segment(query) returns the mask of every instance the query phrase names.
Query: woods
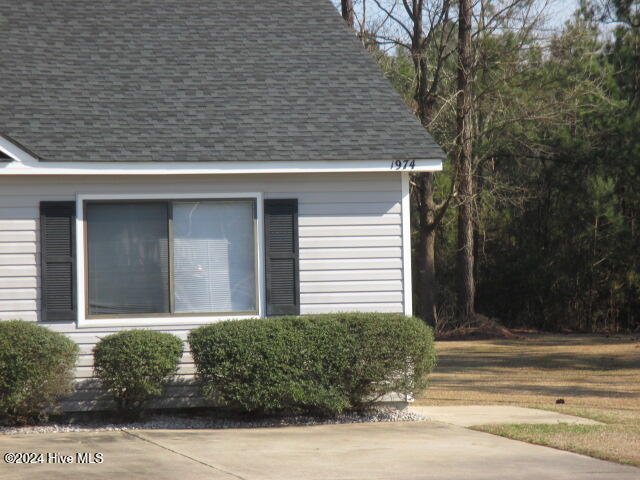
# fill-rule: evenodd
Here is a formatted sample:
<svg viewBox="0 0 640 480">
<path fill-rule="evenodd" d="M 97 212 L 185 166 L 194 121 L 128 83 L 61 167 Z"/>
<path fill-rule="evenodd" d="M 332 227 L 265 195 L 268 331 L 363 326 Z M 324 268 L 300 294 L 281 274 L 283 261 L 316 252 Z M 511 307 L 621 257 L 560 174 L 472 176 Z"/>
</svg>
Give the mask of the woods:
<svg viewBox="0 0 640 480">
<path fill-rule="evenodd" d="M 414 174 L 412 180 L 412 233 L 414 249 L 414 303 L 418 315 L 439 329 L 472 323 L 478 313 L 508 326 L 553 330 L 635 332 L 640 326 L 640 237 L 638 233 L 640 162 L 640 3 L 636 0 L 584 0 L 570 20 L 563 24 L 549 24 L 555 3 L 536 0 L 358 0 L 349 3 L 354 27 L 402 97 L 446 151 L 449 157 L 443 174 Z"/>
</svg>

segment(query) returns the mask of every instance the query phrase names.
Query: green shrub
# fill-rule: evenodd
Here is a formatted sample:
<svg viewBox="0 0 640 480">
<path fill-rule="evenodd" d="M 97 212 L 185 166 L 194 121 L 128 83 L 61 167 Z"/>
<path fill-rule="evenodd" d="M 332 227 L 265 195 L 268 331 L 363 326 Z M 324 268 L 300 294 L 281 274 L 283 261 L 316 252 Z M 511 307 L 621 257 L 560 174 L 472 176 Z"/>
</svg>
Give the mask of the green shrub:
<svg viewBox="0 0 640 480">
<path fill-rule="evenodd" d="M 364 409 L 389 392 L 407 393 L 418 392 L 426 387 L 426 376 L 435 364 L 435 357 L 432 331 L 419 319 L 393 314 L 364 314 L 353 313 L 226 321 L 202 327 L 191 332 L 189 340 L 203 394 L 228 407 L 256 413 L 315 413 L 334 414 L 349 409 Z"/>
<path fill-rule="evenodd" d="M 62 334 L 50 330 L 33 322 L 16 321 L 0 321 L 0 417 L 5 423 L 20 424 L 42 420 L 46 420 L 48 411 L 52 409 L 59 398 L 71 392 L 72 388 L 73 370 L 77 359 L 78 347 L 74 342 Z"/>
<path fill-rule="evenodd" d="M 94 348 L 94 366 L 96 375 L 107 390 L 113 395 L 118 411 L 126 416 L 136 416 L 140 414 L 145 404 L 150 398 L 161 394 L 166 384 L 177 370 L 183 351 L 183 341 L 171 334 L 147 330 L 128 330 L 102 338 Z"/>
<path fill-rule="evenodd" d="M 436 357 L 433 332 L 421 319 L 391 314 L 351 314 L 339 318 L 347 327 L 352 346 L 347 355 L 347 371 L 345 377 L 351 405 L 355 408 L 365 408 L 387 394 L 393 392 L 401 394 L 418 394 L 427 388 L 427 376 L 436 365 Z"/>
</svg>

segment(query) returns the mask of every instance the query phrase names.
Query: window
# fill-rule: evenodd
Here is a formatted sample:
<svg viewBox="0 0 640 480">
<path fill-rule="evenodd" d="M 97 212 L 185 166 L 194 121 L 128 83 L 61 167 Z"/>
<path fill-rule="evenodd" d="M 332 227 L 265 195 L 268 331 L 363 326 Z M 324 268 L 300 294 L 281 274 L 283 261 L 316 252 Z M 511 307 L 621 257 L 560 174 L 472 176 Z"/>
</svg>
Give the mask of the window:
<svg viewBox="0 0 640 480">
<path fill-rule="evenodd" d="M 95 315 L 169 313 L 169 270 L 168 205 L 161 203 L 121 203 L 119 204 L 91 204 L 87 210 L 88 242 L 88 271 L 89 315 Z"/>
<path fill-rule="evenodd" d="M 175 312 L 180 313 L 221 312 L 244 312 L 256 310 L 255 270 L 254 245 L 253 206 L 251 202 L 227 201 L 215 202 L 177 202 L 173 204 L 173 248 Z"/>
<path fill-rule="evenodd" d="M 244 313 L 257 313 L 255 211 L 255 200 L 228 200 L 109 202 L 86 202 L 87 315 L 95 317 L 124 315 L 128 316 Z"/>
</svg>

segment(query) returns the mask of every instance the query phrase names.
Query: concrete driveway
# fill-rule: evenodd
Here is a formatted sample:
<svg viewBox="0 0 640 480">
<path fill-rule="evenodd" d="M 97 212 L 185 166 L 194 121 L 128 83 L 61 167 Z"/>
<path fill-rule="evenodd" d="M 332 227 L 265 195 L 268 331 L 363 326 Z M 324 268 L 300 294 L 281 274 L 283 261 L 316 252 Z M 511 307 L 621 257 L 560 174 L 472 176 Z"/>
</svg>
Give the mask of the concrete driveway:
<svg viewBox="0 0 640 480">
<path fill-rule="evenodd" d="M 470 406 L 412 406 L 408 409 L 431 420 L 466 427 L 491 424 L 561 424 L 559 423 L 590 425 L 602 425 L 602 423 L 590 419 L 543 410 L 503 405 L 486 405 Z"/>
<path fill-rule="evenodd" d="M 294 480 L 361 479 L 437 479 L 538 480 L 542 478 L 581 480 L 639 480 L 640 469 L 598 460 L 579 455 L 510 440 L 448 424 L 433 422 L 406 422 L 253 429 L 213 430 L 145 430 L 122 432 L 78 433 L 0 436 L 0 454 L 11 452 L 55 453 L 73 456 L 73 464 L 5 464 L 0 458 L 0 478 L 4 480 L 97 479 L 152 479 L 156 480 L 241 479 L 290 479 Z M 103 462 L 98 464 L 77 464 L 76 452 L 103 453 Z"/>
</svg>

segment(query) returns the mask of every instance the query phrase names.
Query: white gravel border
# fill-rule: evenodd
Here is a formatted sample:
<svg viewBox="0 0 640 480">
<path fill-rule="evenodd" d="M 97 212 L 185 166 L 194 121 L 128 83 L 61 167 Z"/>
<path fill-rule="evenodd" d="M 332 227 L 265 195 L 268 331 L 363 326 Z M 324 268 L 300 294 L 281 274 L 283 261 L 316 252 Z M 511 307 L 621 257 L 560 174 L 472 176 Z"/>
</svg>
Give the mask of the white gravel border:
<svg viewBox="0 0 640 480">
<path fill-rule="evenodd" d="M 427 417 L 407 409 L 400 410 L 389 407 L 379 407 L 368 412 L 360 414 L 352 413 L 344 414 L 330 418 L 323 418 L 308 416 L 299 416 L 276 418 L 267 418 L 250 421 L 210 418 L 202 416 L 191 416 L 187 414 L 176 414 L 172 415 L 162 414 L 153 415 L 141 421 L 128 423 L 109 423 L 108 421 L 80 422 L 72 424 L 46 423 L 40 425 L 17 427 L 0 427 L 0 435 L 84 432 L 94 432 L 128 430 L 185 429 L 220 429 L 243 428 L 257 428 L 338 424 L 419 421 L 427 421 Z"/>
</svg>

